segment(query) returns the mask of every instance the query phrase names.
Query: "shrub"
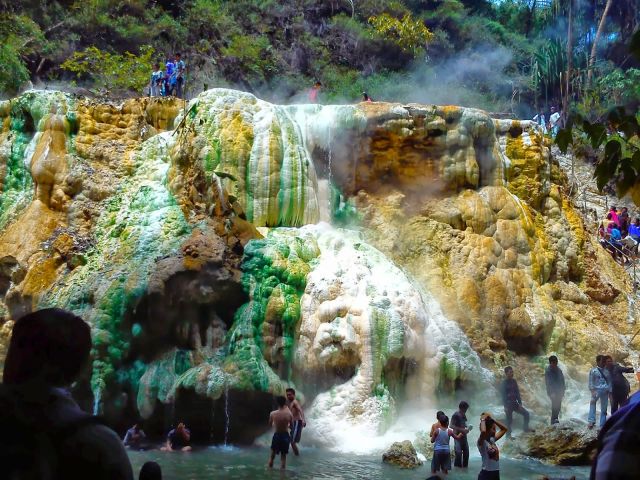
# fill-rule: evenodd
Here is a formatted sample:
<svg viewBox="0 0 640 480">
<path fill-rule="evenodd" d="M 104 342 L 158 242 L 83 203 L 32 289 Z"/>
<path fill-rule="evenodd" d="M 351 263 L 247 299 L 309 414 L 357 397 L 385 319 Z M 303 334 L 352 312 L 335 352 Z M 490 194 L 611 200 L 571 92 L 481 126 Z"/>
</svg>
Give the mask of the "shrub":
<svg viewBox="0 0 640 480">
<path fill-rule="evenodd" d="M 123 55 L 102 50 L 92 45 L 81 52 L 74 52 L 73 56 L 64 62 L 60 67 L 76 74 L 78 78 L 89 78 L 94 81 L 97 86 L 108 89 L 120 89 L 140 91 L 148 84 L 153 65 L 154 49 L 150 46 L 141 46 L 139 56 L 126 51 Z"/>
</svg>

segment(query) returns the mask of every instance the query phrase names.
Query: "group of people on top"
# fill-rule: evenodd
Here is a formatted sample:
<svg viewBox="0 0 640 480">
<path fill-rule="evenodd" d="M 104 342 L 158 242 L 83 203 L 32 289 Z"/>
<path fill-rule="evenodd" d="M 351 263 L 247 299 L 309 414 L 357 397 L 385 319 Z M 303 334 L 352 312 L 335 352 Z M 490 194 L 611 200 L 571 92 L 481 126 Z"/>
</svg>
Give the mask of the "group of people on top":
<svg viewBox="0 0 640 480">
<path fill-rule="evenodd" d="M 548 116 L 542 109 L 534 116 L 532 120 L 540 126 L 544 134 L 551 134 L 554 138 L 558 132 L 561 125 L 561 114 L 556 108 L 552 106 L 550 110 L 550 114 Z"/>
<path fill-rule="evenodd" d="M 638 252 L 638 244 L 640 241 L 640 218 L 636 218 L 632 223 L 627 207 L 622 207 L 619 211 L 616 206 L 611 206 L 604 220 L 599 224 L 598 231 L 599 240 L 602 246 L 608 249 L 616 260 L 624 260 L 624 256 L 631 258 L 635 258 Z"/>
<path fill-rule="evenodd" d="M 186 68 L 185 62 L 182 59 L 180 53 L 176 53 L 174 59 L 168 58 L 166 62 L 164 72 L 159 63 L 154 63 L 154 70 L 151 75 L 150 81 L 148 86 L 149 90 L 149 96 L 174 96 L 180 98 L 184 98 L 184 91 Z"/>
</svg>

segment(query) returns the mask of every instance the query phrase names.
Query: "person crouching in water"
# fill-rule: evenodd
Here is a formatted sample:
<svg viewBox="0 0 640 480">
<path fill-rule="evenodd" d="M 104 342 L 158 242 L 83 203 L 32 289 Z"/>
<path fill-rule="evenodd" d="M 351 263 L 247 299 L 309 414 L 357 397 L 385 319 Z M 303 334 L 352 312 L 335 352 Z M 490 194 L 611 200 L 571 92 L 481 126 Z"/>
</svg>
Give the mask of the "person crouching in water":
<svg viewBox="0 0 640 480">
<path fill-rule="evenodd" d="M 192 450 L 190 443 L 191 433 L 184 423 L 180 422 L 177 427 L 169 432 L 167 438 L 166 446 L 160 449 L 164 451 L 173 451 L 180 450 L 184 452 L 188 452 Z"/>
<path fill-rule="evenodd" d="M 480 431 L 480 435 L 477 442 L 477 446 L 482 460 L 482 469 L 477 480 L 500 480 L 499 467 L 499 451 L 496 442 L 505 435 L 508 431 L 507 427 L 498 421 L 494 419 L 487 413 L 481 414 Z"/>
<path fill-rule="evenodd" d="M 294 453 L 297 457 L 299 455 L 299 451 L 297 445 L 300 442 L 302 429 L 306 426 L 306 422 L 302 408 L 294 395 L 296 395 L 294 388 L 288 388 L 286 391 L 287 404 L 293 417 L 293 420 L 291 426 L 291 446 Z"/>
<path fill-rule="evenodd" d="M 460 440 L 464 434 L 460 433 L 455 433 L 452 429 L 448 428 L 449 424 L 449 418 L 444 414 L 439 420 L 442 427 L 438 427 L 431 437 L 431 443 L 434 443 L 434 458 L 435 462 L 432 462 L 432 473 L 435 474 L 441 469 L 445 475 L 447 475 L 450 462 L 450 437 L 454 437 L 456 440 Z"/>
<path fill-rule="evenodd" d="M 272 438 L 270 458 L 268 464 L 269 468 L 273 468 L 273 463 L 276 455 L 280 453 L 281 463 L 281 469 L 286 469 L 286 457 L 288 453 L 291 440 L 289 433 L 289 427 L 293 420 L 293 415 L 287 406 L 287 402 L 286 398 L 282 396 L 277 396 L 276 401 L 279 410 L 271 411 L 269 419 L 269 425 L 274 427 L 274 433 Z"/>
</svg>

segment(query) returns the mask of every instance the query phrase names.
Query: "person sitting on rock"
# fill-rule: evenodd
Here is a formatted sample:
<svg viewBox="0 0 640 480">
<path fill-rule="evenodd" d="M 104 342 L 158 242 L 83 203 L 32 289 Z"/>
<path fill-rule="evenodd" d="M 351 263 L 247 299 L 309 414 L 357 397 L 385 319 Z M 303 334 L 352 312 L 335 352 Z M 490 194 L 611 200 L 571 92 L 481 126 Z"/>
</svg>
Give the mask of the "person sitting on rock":
<svg viewBox="0 0 640 480">
<path fill-rule="evenodd" d="M 170 431 L 167 436 L 167 441 L 165 446 L 160 450 L 167 451 L 171 451 L 180 450 L 187 453 L 193 449 L 190 445 L 191 433 L 184 423 L 180 422 L 176 428 L 171 430 Z"/>
<path fill-rule="evenodd" d="M 523 416 L 524 423 L 523 428 L 524 432 L 529 432 L 529 422 L 530 416 L 528 411 L 523 407 L 518 385 L 514 377 L 513 367 L 507 366 L 504 370 L 506 378 L 503 381 L 501 387 L 502 399 L 506 417 L 506 424 L 510 436 L 512 422 L 513 412 L 517 412 Z"/>
<path fill-rule="evenodd" d="M 640 469 L 640 392 L 636 392 L 629 400 L 628 404 L 617 411 L 605 424 L 598 436 L 598 448 L 596 457 L 593 463 L 590 478 L 592 480 L 637 480 Z"/>
<path fill-rule="evenodd" d="M 591 393 L 590 410 L 589 412 L 588 423 L 589 428 L 594 428 L 596 421 L 596 405 L 599 400 L 600 404 L 600 427 L 603 427 L 606 421 L 609 395 L 612 389 L 611 384 L 610 373 L 605 367 L 605 355 L 596 355 L 596 366 L 592 368 L 589 374 L 589 389 Z"/>
<path fill-rule="evenodd" d="M 553 355 L 548 358 L 549 364 L 545 371 L 545 381 L 547 394 L 551 401 L 551 424 L 560 423 L 558 418 L 561 410 L 561 405 L 565 390 L 565 379 L 562 371 L 558 366 L 558 360 L 557 356 Z"/>
<path fill-rule="evenodd" d="M 630 391 L 630 386 L 629 381 L 625 378 L 624 373 L 634 373 L 634 367 L 625 367 L 613 362 L 611 355 L 605 355 L 605 367 L 609 373 L 611 381 L 611 416 L 620 408 L 627 404 Z"/>
<path fill-rule="evenodd" d="M 449 426 L 449 418 L 444 414 L 440 419 L 441 428 L 439 426 L 431 436 L 431 443 L 434 443 L 434 451 L 432 463 L 432 474 L 436 474 L 440 470 L 446 475 L 448 474 L 450 459 L 450 438 L 453 437 L 457 440 L 461 439 L 463 435 L 462 433 L 455 433 Z"/>
</svg>

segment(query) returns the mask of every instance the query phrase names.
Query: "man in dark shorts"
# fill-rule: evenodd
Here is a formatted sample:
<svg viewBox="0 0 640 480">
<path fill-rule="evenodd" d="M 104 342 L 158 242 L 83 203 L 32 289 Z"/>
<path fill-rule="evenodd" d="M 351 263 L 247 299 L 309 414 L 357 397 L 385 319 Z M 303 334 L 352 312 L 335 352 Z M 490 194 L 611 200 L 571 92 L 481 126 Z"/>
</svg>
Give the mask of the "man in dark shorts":
<svg viewBox="0 0 640 480">
<path fill-rule="evenodd" d="M 467 424 L 466 412 L 468 411 L 469 405 L 466 401 L 461 401 L 459 404 L 459 410 L 452 415 L 451 424 L 451 429 L 457 434 L 462 434 L 462 437 L 458 439 L 454 439 L 455 445 L 455 455 L 454 466 L 464 468 L 468 468 L 469 454 L 469 448 L 467 435 L 471 429 Z"/>
<path fill-rule="evenodd" d="M 291 440 L 289 433 L 289 427 L 293 420 L 291 412 L 287 406 L 286 398 L 282 396 L 277 396 L 276 401 L 279 410 L 271 411 L 269 419 L 269 425 L 274 427 L 274 433 L 272 438 L 270 459 L 268 464 L 269 468 L 273 468 L 273 463 L 276 455 L 280 453 L 281 463 L 281 469 L 286 469 L 286 457 L 288 453 Z"/>
<path fill-rule="evenodd" d="M 293 451 L 296 456 L 300 454 L 297 445 L 301 439 L 301 434 L 303 427 L 306 427 L 306 422 L 303 411 L 299 403 L 295 397 L 295 390 L 291 388 L 286 389 L 287 403 L 293 417 L 293 420 L 291 426 L 291 446 Z"/>
</svg>

